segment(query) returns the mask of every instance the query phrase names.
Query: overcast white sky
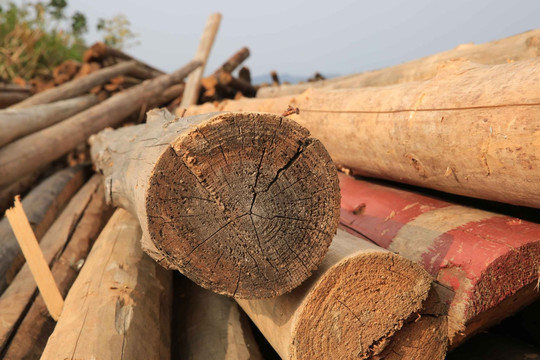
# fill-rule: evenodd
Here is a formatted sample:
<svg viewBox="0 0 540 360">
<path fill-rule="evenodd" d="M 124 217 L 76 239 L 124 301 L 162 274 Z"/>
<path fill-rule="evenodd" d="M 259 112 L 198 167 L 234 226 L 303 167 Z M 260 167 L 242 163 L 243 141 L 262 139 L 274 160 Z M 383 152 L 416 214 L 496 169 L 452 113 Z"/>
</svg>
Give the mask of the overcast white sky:
<svg viewBox="0 0 540 360">
<path fill-rule="evenodd" d="M 430 1 L 426 0 L 394 1 L 358 1 L 347 0 L 313 1 L 302 0 L 242 1 L 193 0 L 188 1 L 143 0 L 71 0 L 69 11 L 78 10 L 86 14 L 92 31 L 99 17 L 110 17 L 119 13 L 125 14 L 132 23 L 132 30 L 139 35 L 140 44 L 126 51 L 163 70 L 172 71 L 188 61 L 194 54 L 207 17 L 211 12 L 222 12 L 223 18 L 210 58 L 207 71 L 215 68 L 242 46 L 249 46 L 252 55 L 246 63 L 255 75 L 265 74 L 274 69 L 281 73 L 310 77 L 315 71 L 334 74 L 347 74 L 385 67 L 449 49 L 466 42 L 482 43 L 540 27 L 540 1 L 534 0 L 491 1 L 477 0 Z M 100 37 L 94 31 L 87 37 L 90 43 Z"/>
</svg>

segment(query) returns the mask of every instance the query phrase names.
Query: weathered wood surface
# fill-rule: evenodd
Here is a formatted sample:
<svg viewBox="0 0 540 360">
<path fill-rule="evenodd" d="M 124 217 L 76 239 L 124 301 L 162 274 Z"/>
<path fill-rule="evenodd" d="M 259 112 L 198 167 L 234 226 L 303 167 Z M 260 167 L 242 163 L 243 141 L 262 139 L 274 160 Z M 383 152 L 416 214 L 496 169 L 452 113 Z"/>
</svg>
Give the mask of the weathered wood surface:
<svg viewBox="0 0 540 360">
<path fill-rule="evenodd" d="M 40 246 L 47 262 L 51 263 L 54 258 L 63 248 L 72 235 L 72 231 L 86 208 L 92 196 L 96 191 L 101 180 L 97 175 L 88 181 L 77 194 L 72 199 L 41 240 Z M 31 301 L 36 290 L 36 284 L 30 271 L 27 264 L 25 264 L 5 291 L 0 298 L 0 339 L 0 352 L 7 344 L 11 335 L 22 318 Z"/>
<path fill-rule="evenodd" d="M 442 284 L 453 290 L 455 294 L 451 300 L 449 312 L 449 337 L 453 348 L 472 335 L 493 325 L 540 297 L 540 293 L 535 288 L 539 280 L 540 256 L 540 225 L 510 217 L 457 205 L 418 194 L 358 180 L 340 173 L 340 183 L 342 195 L 340 225 L 352 233 L 359 233 L 381 246 L 419 263 Z"/>
<path fill-rule="evenodd" d="M 78 191 L 86 179 L 86 169 L 81 166 L 78 166 L 62 170 L 50 176 L 39 184 L 23 198 L 22 204 L 26 214 L 32 226 L 37 239 L 41 239 L 46 232 L 73 195 Z M 0 293 L 3 292 L 23 264 L 24 262 L 19 246 L 8 222 L 5 217 L 0 222 Z"/>
<path fill-rule="evenodd" d="M 113 204 L 127 209 L 138 217 L 143 231 L 142 248 L 153 258 L 167 268 L 177 269 L 200 285 L 219 293 L 242 298 L 257 298 L 275 296 L 291 290 L 303 282 L 322 261 L 336 229 L 339 216 L 339 192 L 336 169 L 321 143 L 293 121 L 275 115 L 250 113 L 207 114 L 195 117 L 176 119 L 164 109 L 149 111 L 147 124 L 104 131 L 90 139 L 92 157 L 97 169 L 105 175 L 106 194 Z"/>
<path fill-rule="evenodd" d="M 52 125 L 65 119 L 91 106 L 95 105 L 98 101 L 96 96 L 92 95 L 87 95 L 75 98 L 42 105 L 37 105 L 32 107 L 20 109 L 10 109 L 0 110 L 0 147 L 16 139 Z"/>
<path fill-rule="evenodd" d="M 79 275 L 68 293 L 62 315 L 47 343 L 41 359 L 45 360 L 70 359 L 86 360 L 101 359 L 166 360 L 170 358 L 170 342 L 172 287 L 172 274 L 161 267 L 145 254 L 139 247 L 141 232 L 137 219 L 124 210 L 119 208 L 113 215 L 96 241 Z"/>
<path fill-rule="evenodd" d="M 262 360 L 263 358 L 255 341 L 247 316 L 231 298 L 213 293 L 198 286 L 185 277 L 179 275 L 179 279 L 175 281 L 175 303 L 174 307 L 175 315 L 173 335 L 173 358 L 191 360 L 221 359 L 226 360 Z"/>
<path fill-rule="evenodd" d="M 345 90 L 313 90 L 298 96 L 267 99 L 245 99 L 238 101 L 228 101 L 218 105 L 208 104 L 188 109 L 186 116 L 214 111 L 265 111 L 281 114 L 289 104 L 299 108 L 300 114 L 290 116 L 323 142 L 336 163 L 352 169 L 354 173 L 397 181 L 462 195 L 533 207 L 540 207 L 540 158 L 537 151 L 540 146 L 540 58 L 490 66 L 458 61 L 440 69 L 440 74 L 431 80 L 383 87 Z"/>
<path fill-rule="evenodd" d="M 134 69 L 138 66 L 136 62 L 132 61 L 119 64 L 96 71 L 88 75 L 38 93 L 14 105 L 10 106 L 11 109 L 17 109 L 26 108 L 32 106 L 39 105 L 66 99 L 78 96 L 87 92 L 92 88 L 98 85 L 104 84 L 112 78 L 118 76 L 125 74 Z"/>
<path fill-rule="evenodd" d="M 51 270 L 57 285 L 64 299 L 77 276 L 80 268 L 86 259 L 94 241 L 98 236 L 108 219 L 112 213 L 111 207 L 106 205 L 104 195 L 103 186 L 99 186 L 89 202 L 87 207 L 79 220 L 67 245 L 58 259 L 54 263 Z M 41 295 L 38 295 L 19 326 L 5 353 L 3 359 L 38 359 L 41 355 L 49 337 L 53 331 L 56 323 L 48 313 Z"/>
<path fill-rule="evenodd" d="M 454 49 L 390 67 L 372 71 L 325 80 L 294 85 L 284 85 L 277 87 L 271 87 L 261 88 L 257 93 L 257 97 L 262 98 L 274 97 L 299 94 L 310 88 L 324 88 L 328 89 L 351 88 L 374 86 L 383 86 L 406 82 L 430 79 L 436 75 L 439 67 L 447 61 L 460 58 L 469 60 L 480 64 L 493 65 L 533 58 L 540 55 L 540 28 L 509 37 L 477 45 L 471 43 L 459 45 Z"/>
<path fill-rule="evenodd" d="M 431 278 L 424 269 L 409 260 L 385 250 L 367 241 L 338 230 L 327 255 L 320 268 L 303 284 L 289 293 L 278 297 L 261 300 L 236 300 L 283 359 L 315 359 L 324 354 L 336 359 L 365 359 L 380 355 L 388 346 L 392 346 L 393 338 L 409 319 L 422 319 L 422 307 L 426 300 L 431 286 Z M 444 328 L 445 322 L 437 322 L 427 331 L 415 331 L 415 337 L 425 334 L 425 338 L 416 342 L 423 350 L 416 359 L 443 359 L 446 347 L 446 333 L 439 328 Z M 417 355 L 419 351 L 398 344 L 397 348 L 403 351 L 403 359 L 409 359 L 408 350 Z M 438 333 L 434 342 L 428 339 Z"/>
<path fill-rule="evenodd" d="M 11 205 L 15 196 L 18 195 L 26 194 L 27 190 L 30 189 L 39 177 L 42 172 L 38 170 L 31 173 L 0 189 L 0 214 L 4 214 L 5 210 L 7 210 Z"/>
<path fill-rule="evenodd" d="M 104 101 L 61 122 L 9 144 L 0 149 L 0 187 L 8 184 L 20 177 L 29 173 L 38 166 L 48 163 L 64 155 L 81 143 L 85 142 L 89 136 L 107 127 L 119 125 L 124 119 L 142 106 L 146 101 L 169 87 L 182 81 L 184 77 L 197 67 L 200 63 L 192 61 L 174 73 L 163 75 L 128 89 Z M 80 80 L 93 76 L 92 74 Z"/>
</svg>

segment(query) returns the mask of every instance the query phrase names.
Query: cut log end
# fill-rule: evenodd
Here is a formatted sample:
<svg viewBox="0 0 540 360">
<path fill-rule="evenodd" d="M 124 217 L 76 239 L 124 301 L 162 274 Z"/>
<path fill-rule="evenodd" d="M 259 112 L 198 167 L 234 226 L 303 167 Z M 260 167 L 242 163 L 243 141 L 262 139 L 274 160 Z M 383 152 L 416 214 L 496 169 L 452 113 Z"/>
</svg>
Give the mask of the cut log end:
<svg viewBox="0 0 540 360">
<path fill-rule="evenodd" d="M 336 231 L 339 217 L 340 199 L 336 170 L 326 150 L 318 140 L 309 137 L 309 132 L 291 120 L 268 114 L 252 113 L 224 113 L 216 116 L 173 141 L 170 150 L 164 152 L 153 171 L 147 190 L 146 210 L 148 217 L 148 228 L 151 239 L 169 263 L 200 285 L 216 292 L 240 298 L 259 298 L 276 296 L 292 290 L 307 278 L 321 262 Z"/>
<path fill-rule="evenodd" d="M 391 253 L 379 251 L 370 251 L 359 256 L 355 256 L 347 259 L 327 273 L 319 282 L 306 301 L 298 322 L 294 337 L 290 343 L 290 358 L 316 358 L 321 354 L 334 354 L 336 358 L 354 358 L 363 359 L 376 357 L 390 345 L 399 347 L 400 338 L 394 339 L 394 334 L 400 334 L 399 330 L 410 317 L 418 313 L 430 289 L 431 278 L 425 271 L 399 256 Z M 426 323 L 421 326 L 433 332 L 440 324 Z"/>
</svg>

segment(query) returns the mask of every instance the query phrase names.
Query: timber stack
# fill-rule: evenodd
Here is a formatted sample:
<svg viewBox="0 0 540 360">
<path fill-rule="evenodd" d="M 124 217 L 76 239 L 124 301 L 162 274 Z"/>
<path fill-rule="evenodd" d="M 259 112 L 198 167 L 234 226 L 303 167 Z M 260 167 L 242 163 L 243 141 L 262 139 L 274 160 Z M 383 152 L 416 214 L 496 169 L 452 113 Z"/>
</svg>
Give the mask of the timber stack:
<svg viewBox="0 0 540 360">
<path fill-rule="evenodd" d="M 81 63 L 70 60 L 53 69 L 50 77 L 0 86 L 0 134 L 0 212 L 12 207 L 15 195 L 22 194 L 22 208 L 57 288 L 42 288 L 41 275 L 34 272 L 35 257 L 29 256 L 11 213 L 0 221 L 0 359 L 419 359 L 475 359 L 484 355 L 511 359 L 540 358 L 540 222 L 540 29 L 485 44 L 469 45 L 385 69 L 327 80 L 319 72 L 304 84 L 282 83 L 276 71 L 271 72 L 272 84 L 252 84 L 250 71 L 243 63 L 251 53 L 245 46 L 205 76 L 206 64 L 221 21 L 220 13 L 210 15 L 193 59 L 169 74 L 100 42 L 87 49 Z M 49 313 L 49 290 L 56 290 L 62 300 L 60 315 Z"/>
</svg>

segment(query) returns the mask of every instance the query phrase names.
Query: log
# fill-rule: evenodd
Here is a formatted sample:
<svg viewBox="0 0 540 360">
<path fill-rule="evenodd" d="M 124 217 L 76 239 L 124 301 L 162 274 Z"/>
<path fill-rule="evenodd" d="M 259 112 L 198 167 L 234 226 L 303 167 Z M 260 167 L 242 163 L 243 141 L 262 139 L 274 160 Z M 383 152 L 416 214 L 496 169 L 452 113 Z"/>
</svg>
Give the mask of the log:
<svg viewBox="0 0 540 360">
<path fill-rule="evenodd" d="M 74 60 L 66 60 L 61 64 L 57 66 L 53 69 L 53 77 L 56 85 L 59 85 L 69 81 L 78 73 L 81 67 L 80 63 Z"/>
<path fill-rule="evenodd" d="M 19 179 L 13 183 L 7 186 L 0 190 L 0 214 L 4 214 L 5 210 L 9 208 L 12 205 L 14 197 L 19 194 L 26 195 L 26 191 L 31 188 L 40 175 L 40 171 L 36 171 Z"/>
<path fill-rule="evenodd" d="M 338 230 L 326 257 L 321 266 L 306 282 L 288 294 L 264 300 L 236 300 L 283 359 L 315 359 L 326 353 L 337 359 L 367 359 L 381 354 L 392 342 L 393 337 L 409 319 L 422 319 L 421 310 L 430 290 L 431 278 L 424 269 L 409 260 L 385 250 L 367 241 Z M 429 333 L 440 334 L 444 337 L 436 339 L 435 347 L 429 346 L 434 342 L 418 340 L 417 344 L 422 347 L 421 355 L 414 359 L 443 359 L 445 352 L 445 333 L 434 327 Z M 403 359 L 413 359 L 407 355 L 407 347 L 399 347 L 403 352 Z"/>
<path fill-rule="evenodd" d="M 199 43 L 194 59 L 201 61 L 202 65 L 188 76 L 185 93 L 182 99 L 181 106 L 185 107 L 196 104 L 199 96 L 200 85 L 200 81 L 203 75 L 207 61 L 217 33 L 222 17 L 220 13 L 213 13 L 208 18 Z"/>
<path fill-rule="evenodd" d="M 274 70 L 270 72 L 270 75 L 272 79 L 272 84 L 275 86 L 279 86 L 280 84 L 279 75 L 278 77 L 277 71 Z"/>
<path fill-rule="evenodd" d="M 119 125 L 123 119 L 142 106 L 148 98 L 157 94 L 174 84 L 179 83 L 191 71 L 199 65 L 193 61 L 182 68 L 171 74 L 164 75 L 126 90 L 106 100 L 59 123 L 27 136 L 0 149 L 0 187 L 10 183 L 29 173 L 38 166 L 48 163 L 66 154 L 91 135 L 107 127 Z M 92 74 L 79 80 L 84 80 L 94 75 Z M 119 64 L 126 65 L 131 63 Z"/>
<path fill-rule="evenodd" d="M 24 210 L 32 226 L 34 232 L 38 240 L 42 238 L 45 233 L 71 198 L 84 183 L 86 176 L 86 169 L 81 166 L 74 167 L 62 170 L 45 179 L 24 197 L 22 202 Z M 3 218 L 0 222 L 0 294 L 4 291 L 24 262 L 20 249 L 16 239 L 6 218 Z"/>
<path fill-rule="evenodd" d="M 335 162 L 351 169 L 357 174 L 407 183 L 456 194 L 513 204 L 540 208 L 540 160 L 538 156 L 540 119 L 540 58 L 500 65 L 488 66 L 458 61 L 431 80 L 384 87 L 326 91 L 312 90 L 299 96 L 268 99 L 246 99 L 215 106 L 211 104 L 187 110 L 187 117 L 200 112 L 223 111 L 267 111 L 281 114 L 289 103 L 300 109 L 300 114 L 290 116 L 307 128 L 324 143 Z"/>
<path fill-rule="evenodd" d="M 170 359 L 170 318 L 172 295 L 172 280 L 171 273 L 166 271 L 144 254 L 139 245 L 141 233 L 137 220 L 124 210 L 119 209 L 113 215 L 96 241 L 85 264 L 67 296 L 63 312 L 46 346 L 41 359 L 77 359 L 81 360 L 102 359 Z"/>
<path fill-rule="evenodd" d="M 70 238 L 73 230 L 93 195 L 96 191 L 101 180 L 98 176 L 94 176 L 72 199 L 41 240 L 40 246 L 46 261 L 50 264 L 56 256 L 64 247 L 66 243 Z M 12 282 L 0 298 L 0 317 L 2 320 L 0 323 L 0 351 L 3 351 L 16 327 L 20 322 L 31 301 L 36 290 L 36 284 L 27 264 L 25 264 L 18 273 Z"/>
<path fill-rule="evenodd" d="M 244 66 L 239 71 L 238 78 L 250 84 L 252 83 L 251 76 L 251 74 L 249 68 Z"/>
<path fill-rule="evenodd" d="M 449 311 L 448 334 L 451 346 L 455 347 L 468 337 L 493 325 L 540 297 L 540 293 L 535 288 L 539 280 L 540 256 L 540 225 L 511 217 L 452 204 L 444 201 L 391 187 L 374 184 L 339 174 L 342 194 L 340 225 L 352 233 L 361 234 L 379 245 L 420 264 L 442 284 L 453 290 L 455 294 L 451 300 Z"/>
<path fill-rule="evenodd" d="M 91 62 L 87 63 L 83 63 L 80 69 L 74 78 L 77 79 L 88 75 L 101 69 L 101 65 L 99 63 L 95 62 Z"/>
<path fill-rule="evenodd" d="M 0 110 L 0 129 L 3 129 L 0 133 L 0 147 L 20 137 L 30 134 L 59 122 L 91 106 L 95 105 L 98 101 L 96 96 L 92 95 L 85 95 L 80 97 L 75 98 L 42 105 L 19 109 L 10 109 Z"/>
<path fill-rule="evenodd" d="M 7 108 L 5 107 L 13 106 L 13 104 L 16 104 L 30 97 L 30 93 L 23 92 L 17 91 L 11 91 L 1 90 L 0 88 L 0 109 Z"/>
<path fill-rule="evenodd" d="M 234 77 L 230 74 L 225 72 L 221 72 L 218 76 L 218 83 L 222 86 L 226 86 L 242 92 L 245 96 L 250 97 L 254 97 L 256 92 L 254 87 L 249 83 L 239 78 Z"/>
<path fill-rule="evenodd" d="M 212 75 L 219 75 L 219 73 L 224 72 L 231 73 L 249 57 L 250 53 L 248 48 L 244 47 L 238 51 L 231 57 L 219 68 Z"/>
<path fill-rule="evenodd" d="M 123 75 L 137 68 L 138 64 L 134 61 L 129 61 L 96 71 L 86 76 L 78 78 L 74 80 L 41 92 L 32 96 L 25 100 L 11 106 L 12 109 L 19 109 L 28 107 L 67 99 L 86 93 L 92 88 L 98 85 L 104 84 L 112 78 L 118 76 Z"/>
<path fill-rule="evenodd" d="M 263 360 L 246 315 L 231 298 L 213 293 L 196 285 L 188 279 L 182 276 L 178 276 L 179 280 L 175 281 L 175 304 L 172 308 L 176 310 L 173 332 L 173 358 L 197 360 L 215 359 L 232 360 Z"/>
<path fill-rule="evenodd" d="M 69 289 L 77 277 L 81 264 L 86 258 L 96 238 L 112 213 L 112 209 L 106 205 L 104 195 L 103 186 L 99 186 L 97 190 L 92 196 L 65 249 L 58 260 L 54 262 L 51 270 L 56 283 L 63 297 L 67 295 Z M 49 315 L 47 310 L 40 294 L 35 300 L 19 326 L 2 359 L 36 359 L 40 357 L 50 335 L 53 331 L 56 323 Z"/>
<path fill-rule="evenodd" d="M 260 89 L 256 97 L 265 98 L 299 94 L 310 88 L 324 88 L 328 89 L 351 88 L 374 86 L 384 86 L 407 82 L 425 80 L 432 78 L 436 75 L 440 66 L 448 61 L 456 59 L 466 59 L 480 64 L 493 65 L 533 58 L 540 55 L 540 29 L 534 29 L 520 34 L 486 43 L 476 45 L 471 43 L 459 45 L 454 49 L 386 68 L 316 82 Z"/>
<path fill-rule="evenodd" d="M 291 290 L 304 281 L 321 262 L 336 229 L 339 216 L 339 192 L 336 170 L 322 144 L 304 129 L 286 118 L 265 114 L 236 113 L 203 115 L 189 118 L 176 119 L 164 109 L 149 111 L 147 124 L 115 130 L 106 130 L 91 138 L 91 155 L 97 169 L 105 175 L 106 193 L 113 205 L 125 208 L 137 216 L 141 224 L 143 249 L 153 258 L 167 268 L 177 269 L 196 283 L 215 292 L 241 298 L 259 298 L 279 295 Z"/>
</svg>

